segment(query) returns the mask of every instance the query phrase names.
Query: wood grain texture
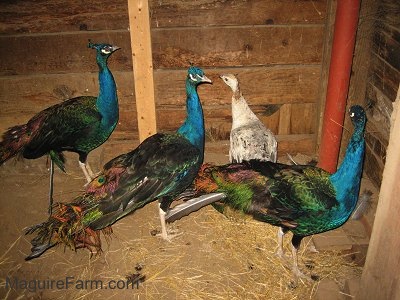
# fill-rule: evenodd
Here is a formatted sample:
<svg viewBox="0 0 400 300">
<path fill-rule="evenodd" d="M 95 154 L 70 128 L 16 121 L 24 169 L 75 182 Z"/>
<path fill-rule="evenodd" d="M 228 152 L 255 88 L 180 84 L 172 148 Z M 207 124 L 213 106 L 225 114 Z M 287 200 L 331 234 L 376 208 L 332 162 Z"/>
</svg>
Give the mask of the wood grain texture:
<svg viewBox="0 0 400 300">
<path fill-rule="evenodd" d="M 253 28 L 218 28 L 156 31 L 152 33 L 153 62 L 155 68 L 185 68 L 191 63 L 204 67 L 218 67 L 270 65 L 289 64 L 319 64 L 321 60 L 322 35 L 323 31 L 321 27 L 271 27 L 266 26 Z M 3 54 L 3 58 L 0 62 L 0 75 L 24 75 L 42 73 L 66 73 L 94 71 L 97 67 L 93 61 L 94 53 L 93 49 L 85 49 L 88 39 L 98 42 L 106 42 L 117 45 L 122 48 L 109 59 L 115 63 L 115 70 L 129 70 L 133 67 L 130 52 L 129 31 L 115 31 L 111 33 L 101 32 L 91 33 L 87 32 L 62 35 L 28 36 L 0 36 L 0 50 Z"/>
<path fill-rule="evenodd" d="M 128 0 L 130 31 L 132 56 L 134 77 L 136 107 L 138 118 L 138 122 L 139 140 L 142 142 L 148 137 L 156 133 L 156 120 L 154 87 L 152 53 L 149 14 L 149 8 L 147 0 L 140 1 Z"/>
<path fill-rule="evenodd" d="M 369 245 L 366 261 L 361 279 L 360 289 L 356 299 L 399 299 L 400 295 L 399 275 L 398 271 L 400 267 L 400 253 L 398 250 L 400 246 L 400 239 L 397 234 L 390 234 L 389 230 L 394 230 L 400 228 L 400 220 L 397 215 L 400 209 L 400 203 L 397 198 L 400 192 L 400 186 L 398 180 L 398 175 L 400 171 L 400 141 L 398 137 L 400 136 L 400 88 L 399 90 L 396 102 L 396 107 L 393 111 L 391 132 L 387 152 L 387 159 L 383 174 L 383 179 L 380 191 L 378 204 L 372 234 Z"/>
<path fill-rule="evenodd" d="M 279 27 L 261 26 L 257 27 L 198 28 L 159 30 L 152 32 L 153 46 L 153 56 L 155 68 L 179 68 L 186 67 L 189 62 L 206 67 L 253 66 L 260 65 L 293 64 L 319 64 L 321 60 L 322 41 L 323 30 L 322 26 L 308 27 Z"/>
<path fill-rule="evenodd" d="M 151 18 L 151 24 L 152 28 L 169 27 L 183 27 L 192 26 L 196 27 L 230 25 L 271 25 L 294 24 L 323 24 L 326 12 L 326 0 L 300 1 L 280 0 L 225 1 L 219 0 L 185 1 L 171 0 L 165 1 L 153 0 L 149 1 Z M 115 0 L 111 2 L 96 0 L 79 1 L 75 0 L 68 1 L 67 6 L 65 1 L 57 0 L 26 0 L 22 1 L 1 1 L 0 6 L 0 32 L 8 34 L 52 33 L 61 32 L 128 29 L 129 24 L 127 0 Z"/>
<path fill-rule="evenodd" d="M 187 1 L 167 0 L 159 1 L 155 0 L 150 3 L 152 16 L 152 26 L 156 28 L 163 27 L 213 26 L 218 25 L 252 25 L 303 24 L 323 24 L 326 12 L 326 0 L 306 1 L 276 0 L 226 1 L 216 0 Z"/>
</svg>

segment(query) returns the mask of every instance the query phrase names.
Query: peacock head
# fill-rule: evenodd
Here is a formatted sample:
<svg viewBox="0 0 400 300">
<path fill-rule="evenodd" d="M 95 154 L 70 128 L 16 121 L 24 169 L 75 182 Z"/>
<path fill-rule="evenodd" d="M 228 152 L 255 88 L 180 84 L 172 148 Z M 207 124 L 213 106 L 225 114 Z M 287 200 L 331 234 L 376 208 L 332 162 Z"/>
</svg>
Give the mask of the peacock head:
<svg viewBox="0 0 400 300">
<path fill-rule="evenodd" d="M 350 117 L 352 122 L 355 127 L 360 127 L 358 126 L 364 127 L 366 122 L 366 115 L 364 110 L 361 106 L 357 105 L 354 105 L 350 107 L 349 112 Z"/>
<path fill-rule="evenodd" d="M 100 44 L 95 44 L 93 43 L 89 40 L 88 48 L 91 48 L 96 50 L 98 54 L 99 54 L 104 57 L 107 58 L 114 52 L 119 49 L 121 48 L 119 47 L 104 43 Z"/>
<path fill-rule="evenodd" d="M 188 72 L 187 81 L 191 84 L 195 86 L 196 86 L 201 83 L 212 83 L 212 81 L 206 76 L 205 75 L 202 69 L 199 68 L 194 66 L 190 66 L 192 67 L 189 67 Z"/>
<path fill-rule="evenodd" d="M 239 84 L 237 79 L 234 74 L 224 74 L 220 75 L 220 77 L 224 82 L 227 85 L 231 88 L 233 92 L 236 92 L 239 88 Z"/>
</svg>

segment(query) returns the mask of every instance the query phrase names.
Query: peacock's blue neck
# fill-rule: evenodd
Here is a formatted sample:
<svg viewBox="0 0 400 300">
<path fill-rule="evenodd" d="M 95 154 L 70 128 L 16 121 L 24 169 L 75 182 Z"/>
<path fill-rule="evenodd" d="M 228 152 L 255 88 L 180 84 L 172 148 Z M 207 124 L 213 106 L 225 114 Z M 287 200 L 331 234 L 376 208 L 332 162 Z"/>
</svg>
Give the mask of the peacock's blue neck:
<svg viewBox="0 0 400 300">
<path fill-rule="evenodd" d="M 102 57 L 100 54 L 97 54 L 97 63 L 99 67 L 99 94 L 97 98 L 96 106 L 98 110 L 103 117 L 101 121 L 103 125 L 110 128 L 114 128 L 118 121 L 119 115 L 118 106 L 118 102 L 116 86 L 114 78 L 107 65 L 107 58 Z"/>
<path fill-rule="evenodd" d="M 354 209 L 358 199 L 363 163 L 365 149 L 364 132 L 364 128 L 365 124 L 361 124 L 356 127 L 354 132 L 347 147 L 345 156 L 343 161 L 337 172 L 331 175 L 330 178 L 336 192 L 336 197 L 342 207 L 342 210 L 347 211 L 349 216 Z"/>
<path fill-rule="evenodd" d="M 187 80 L 186 83 L 187 103 L 186 101 L 187 116 L 184 124 L 176 131 L 186 137 L 189 141 L 199 149 L 202 154 L 204 151 L 204 141 L 205 137 L 204 120 L 203 112 L 201 104 L 197 92 L 196 87 Z"/>
</svg>

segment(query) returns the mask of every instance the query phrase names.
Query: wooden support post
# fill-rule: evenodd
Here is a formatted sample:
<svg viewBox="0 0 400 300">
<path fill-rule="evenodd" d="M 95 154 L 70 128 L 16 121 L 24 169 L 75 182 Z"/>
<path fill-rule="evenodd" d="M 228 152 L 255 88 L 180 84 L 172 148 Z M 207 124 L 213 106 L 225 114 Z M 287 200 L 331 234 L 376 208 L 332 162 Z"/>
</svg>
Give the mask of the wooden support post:
<svg viewBox="0 0 400 300">
<path fill-rule="evenodd" d="M 149 12 L 148 0 L 128 0 L 128 4 L 130 31 L 133 67 L 135 86 L 135 90 L 137 113 L 139 135 L 140 143 L 149 136 L 156 133 L 156 117 L 154 92 L 153 71 Z"/>
<path fill-rule="evenodd" d="M 392 116 L 392 123 L 389 144 L 387 150 L 387 156 L 375 219 L 371 238 L 361 280 L 361 285 L 356 299 L 380 299 L 385 300 L 400 299 L 400 234 L 400 217 L 399 219 L 400 205 L 399 197 L 400 193 L 400 184 L 399 180 L 400 168 L 400 141 L 398 137 L 400 136 L 400 87 L 399 89 Z"/>
</svg>

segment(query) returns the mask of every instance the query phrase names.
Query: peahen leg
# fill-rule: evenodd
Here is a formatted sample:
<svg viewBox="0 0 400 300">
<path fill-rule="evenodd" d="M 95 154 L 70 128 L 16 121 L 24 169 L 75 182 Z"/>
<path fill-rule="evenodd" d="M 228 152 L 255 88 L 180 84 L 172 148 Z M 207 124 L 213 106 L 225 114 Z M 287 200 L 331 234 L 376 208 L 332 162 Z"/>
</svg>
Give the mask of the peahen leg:
<svg viewBox="0 0 400 300">
<path fill-rule="evenodd" d="M 54 163 L 52 159 L 50 157 L 50 176 L 49 193 L 49 203 L 48 212 L 50 216 L 52 213 L 53 199 L 54 183 L 53 185 L 54 171 Z"/>
</svg>

